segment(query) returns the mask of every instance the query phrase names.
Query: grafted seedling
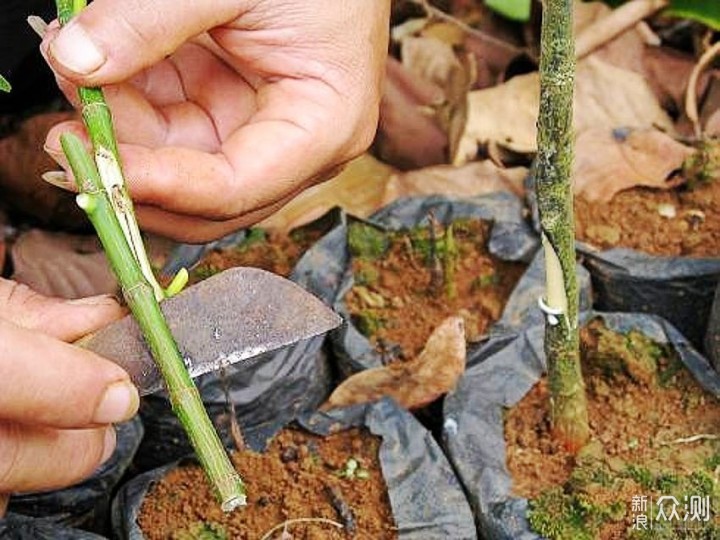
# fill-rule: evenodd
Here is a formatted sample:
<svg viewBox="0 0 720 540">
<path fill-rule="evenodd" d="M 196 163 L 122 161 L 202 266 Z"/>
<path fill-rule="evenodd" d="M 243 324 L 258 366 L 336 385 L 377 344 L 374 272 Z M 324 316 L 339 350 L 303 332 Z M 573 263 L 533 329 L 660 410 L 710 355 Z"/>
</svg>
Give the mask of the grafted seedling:
<svg viewBox="0 0 720 540">
<path fill-rule="evenodd" d="M 535 175 L 537 196 L 546 266 L 546 294 L 541 303 L 547 315 L 545 340 L 549 385 L 551 393 L 551 414 L 554 433 L 569 450 L 576 451 L 590 439 L 585 389 L 580 366 L 578 307 L 579 303 L 576 269 L 575 241 L 571 179 L 574 137 L 572 126 L 573 92 L 575 65 L 572 26 L 572 0 L 544 0 L 543 5 L 540 69 L 540 105 L 538 121 L 538 151 Z"/>
<path fill-rule="evenodd" d="M 199 393 L 187 371 L 185 364 L 159 305 L 159 301 L 182 288 L 187 279 L 187 271 L 182 271 L 166 291 L 161 288 L 154 277 L 135 218 L 133 207 L 124 179 L 110 113 L 101 88 L 79 88 L 78 93 L 82 107 L 82 113 L 92 146 L 93 156 L 89 155 L 80 139 L 69 133 L 61 135 L 62 148 L 69 161 L 79 192 L 77 199 L 78 205 L 86 212 L 102 243 L 127 303 L 163 376 L 173 409 L 187 433 L 194 450 L 218 497 L 224 510 L 228 511 L 246 502 L 245 487 L 230 461 L 205 409 Z M 85 7 L 85 0 L 56 0 L 59 21 L 62 26 Z"/>
</svg>

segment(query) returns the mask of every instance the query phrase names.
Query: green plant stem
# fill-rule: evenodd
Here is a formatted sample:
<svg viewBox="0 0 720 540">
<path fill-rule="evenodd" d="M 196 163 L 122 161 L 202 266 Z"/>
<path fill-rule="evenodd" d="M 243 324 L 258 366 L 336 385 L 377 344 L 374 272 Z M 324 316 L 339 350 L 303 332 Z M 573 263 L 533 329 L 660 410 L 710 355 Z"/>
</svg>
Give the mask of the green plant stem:
<svg viewBox="0 0 720 540">
<path fill-rule="evenodd" d="M 578 312 L 578 288 L 577 284 L 571 175 L 574 137 L 572 126 L 573 92 L 575 66 L 572 27 L 572 0 L 543 0 L 540 70 L 540 106 L 538 122 L 538 154 L 535 174 L 536 188 L 545 254 L 547 283 L 545 303 L 556 315 L 547 317 L 545 344 L 551 400 L 551 413 L 554 433 L 569 451 L 576 451 L 589 440 L 589 430 L 585 389 L 580 366 Z"/>
<path fill-rule="evenodd" d="M 111 203 L 124 233 L 136 259 L 157 300 L 162 300 L 166 295 L 154 276 L 135 217 L 132 200 L 129 195 L 121 167 L 119 154 L 114 132 L 111 114 L 106 102 L 101 88 L 89 87 L 79 87 L 78 94 L 82 107 L 82 115 L 89 135 L 104 188 L 109 194 Z M 56 0 L 58 19 L 61 25 L 64 25 L 87 5 L 85 0 Z"/>
<path fill-rule="evenodd" d="M 185 364 L 160 308 L 157 295 L 137 257 L 139 248 L 146 259 L 142 243 L 137 245 L 122 225 L 121 220 L 134 219 L 133 206 L 126 206 L 118 189 L 125 189 L 123 184 L 118 185 L 116 175 L 121 174 L 110 114 L 99 89 L 81 89 L 79 93 L 84 106 L 83 114 L 94 149 L 94 159 L 89 155 L 80 139 L 69 133 L 61 135 L 61 144 L 69 162 L 80 193 L 77 197 L 78 205 L 85 211 L 96 230 L 119 282 L 126 300 L 165 381 L 172 406 L 187 434 L 200 462 L 215 490 L 224 510 L 228 511 L 246 502 L 244 484 L 235 470 L 207 414 L 198 391 L 188 373 Z M 84 8 L 85 0 L 57 0 L 59 18 L 63 25 L 75 11 Z"/>
</svg>

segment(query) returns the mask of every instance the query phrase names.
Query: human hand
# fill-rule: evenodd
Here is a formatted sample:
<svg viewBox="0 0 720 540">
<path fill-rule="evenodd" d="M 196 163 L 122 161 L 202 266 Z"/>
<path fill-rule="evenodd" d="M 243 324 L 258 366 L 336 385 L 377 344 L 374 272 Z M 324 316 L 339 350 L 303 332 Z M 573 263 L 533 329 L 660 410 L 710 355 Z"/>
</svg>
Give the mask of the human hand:
<svg viewBox="0 0 720 540">
<path fill-rule="evenodd" d="M 199 2 L 194 0 L 96 0 L 62 30 L 56 27 L 46 34 L 42 47 L 65 94 L 77 104 L 74 85 L 105 86 L 106 97 L 114 116 L 122 160 L 139 219 L 144 228 L 179 240 L 200 242 L 223 235 L 268 216 L 308 186 L 331 177 L 340 166 L 365 150 L 375 134 L 386 52 L 390 1 L 386 0 L 231 0 Z M 63 131 L 84 132 L 79 122 L 61 123 L 49 132 L 45 149 L 67 170 L 58 137 Z"/>
<path fill-rule="evenodd" d="M 139 403 L 138 393 L 128 376 L 119 366 L 90 352 L 66 343 L 98 329 L 124 314 L 122 308 L 111 298 L 104 296 L 72 301 L 44 297 L 25 286 L 0 278 L 0 518 L 7 500 L 2 494 L 60 488 L 77 482 L 88 476 L 111 455 L 115 447 L 115 431 L 111 423 L 127 420 L 135 414 Z"/>
</svg>

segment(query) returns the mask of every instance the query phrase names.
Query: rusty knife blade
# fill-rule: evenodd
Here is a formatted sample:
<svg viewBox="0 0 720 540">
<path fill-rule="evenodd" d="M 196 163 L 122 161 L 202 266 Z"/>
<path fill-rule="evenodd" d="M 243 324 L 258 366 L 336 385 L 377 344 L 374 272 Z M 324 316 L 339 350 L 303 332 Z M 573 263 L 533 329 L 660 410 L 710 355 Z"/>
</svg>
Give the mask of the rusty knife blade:
<svg viewBox="0 0 720 540">
<path fill-rule="evenodd" d="M 324 333 L 338 326 L 343 320 L 320 300 L 293 282 L 269 272 L 257 268 L 239 267 L 226 270 L 190 287 L 176 296 L 163 301 L 161 307 L 190 373 L 193 378 Z M 163 389 L 164 383 L 134 319 L 129 315 L 82 340 L 79 344 L 115 362 L 128 372 L 143 396 Z"/>
</svg>

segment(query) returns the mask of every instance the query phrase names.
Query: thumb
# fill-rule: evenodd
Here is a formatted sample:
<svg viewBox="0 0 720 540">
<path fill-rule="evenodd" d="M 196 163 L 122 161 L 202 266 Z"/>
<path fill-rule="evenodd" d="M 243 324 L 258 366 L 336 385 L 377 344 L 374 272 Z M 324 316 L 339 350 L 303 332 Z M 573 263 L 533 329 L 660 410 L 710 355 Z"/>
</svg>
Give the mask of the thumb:
<svg viewBox="0 0 720 540">
<path fill-rule="evenodd" d="M 61 29 L 55 29 L 47 34 L 44 45 L 47 49 L 48 59 L 53 68 L 76 84 L 90 86 L 109 84 L 125 80 L 147 67 L 161 60 L 189 39 L 207 30 L 237 18 L 245 8 L 246 2 L 225 0 L 210 2 L 199 2 L 195 0 L 96 0 Z"/>
</svg>

